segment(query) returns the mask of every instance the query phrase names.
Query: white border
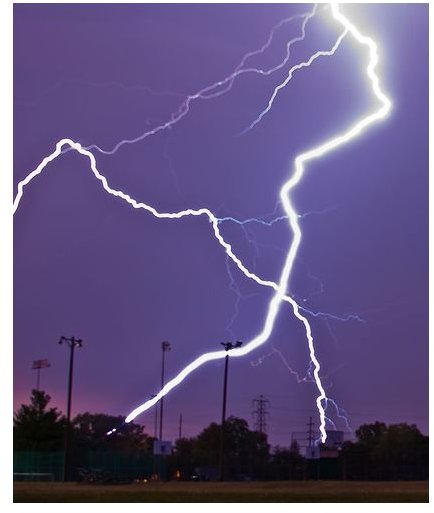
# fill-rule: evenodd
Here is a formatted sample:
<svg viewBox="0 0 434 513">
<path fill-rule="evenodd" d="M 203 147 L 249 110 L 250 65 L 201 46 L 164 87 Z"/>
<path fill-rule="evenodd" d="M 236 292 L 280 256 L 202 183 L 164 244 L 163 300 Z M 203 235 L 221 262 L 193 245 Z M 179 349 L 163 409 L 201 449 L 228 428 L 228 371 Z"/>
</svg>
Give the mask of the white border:
<svg viewBox="0 0 434 513">
<path fill-rule="evenodd" d="M 12 282 L 12 206 L 13 194 L 12 183 L 13 157 L 12 148 L 13 104 L 12 100 L 13 54 L 13 3 L 9 0 L 1 0 L 0 5 L 0 50 L 2 70 L 0 82 L 1 142 L 1 151 L 3 168 L 0 174 L 0 233 L 2 237 L 0 275 L 0 324 L 2 333 L 0 367 L 0 439 L 0 507 L 2 512 L 15 511 L 35 511 L 53 512 L 59 509 L 58 504 L 12 504 L 12 414 L 13 410 L 12 391 L 12 299 L 13 295 Z M 300 511 L 349 511 L 366 511 L 367 504 L 297 504 L 292 505 L 284 504 L 272 504 L 273 512 L 287 511 L 291 507 Z M 152 509 L 159 511 L 176 508 L 177 511 L 202 511 L 205 507 L 210 513 L 222 508 L 219 504 L 170 504 L 151 504 Z M 389 509 L 395 512 L 408 511 L 409 506 L 404 504 L 382 504 L 377 506 L 383 511 Z M 119 505 L 111 504 L 91 504 L 90 509 L 105 511 L 119 511 Z M 93 0 L 92 2 L 74 1 L 69 2 L 46 0 L 47 4 L 66 3 L 122 3 L 114 0 Z M 243 510 L 247 508 L 251 511 L 258 511 L 266 506 L 261 503 L 233 506 Z M 205 1 L 194 1 L 187 2 L 179 0 L 152 2 L 142 2 L 134 0 L 127 3 L 210 3 Z M 240 0 L 233 2 L 226 0 L 220 0 L 214 3 L 268 3 L 255 0 Z M 150 507 L 142 504 L 125 504 L 128 509 L 142 512 L 144 507 Z M 428 504 L 411 504 L 411 510 L 427 510 Z M 74 504 L 61 504 L 64 511 L 75 511 L 78 506 Z M 431 250 L 433 211 L 430 204 L 430 255 Z M 433 38 L 430 33 L 429 47 L 430 51 L 430 65 L 433 52 Z M 434 309 L 430 302 L 429 315 L 430 319 L 434 319 Z M 14 3 L 41 3 L 37 0 L 27 0 L 27 2 L 18 1 Z M 434 137 L 430 132 L 430 147 L 434 147 Z M 430 299 L 434 280 L 430 274 Z M 384 0 L 380 3 L 413 3 Z M 298 3 L 279 0 L 273 0 L 273 3 Z M 433 112 L 433 108 L 430 102 L 430 127 Z M 430 199 L 432 198 L 433 186 L 430 179 Z M 339 3 L 379 3 L 370 1 L 366 2 L 345 2 Z M 434 448 L 430 445 L 430 463 Z M 430 497 L 434 489 L 430 484 Z M 430 84 L 432 84 L 432 76 L 430 67 Z M 430 379 L 430 393 L 432 390 L 432 379 Z M 430 365 L 432 362 L 432 352 L 430 352 Z M 431 23 L 431 4 L 429 17 Z M 430 427 L 432 418 L 430 410 Z"/>
</svg>

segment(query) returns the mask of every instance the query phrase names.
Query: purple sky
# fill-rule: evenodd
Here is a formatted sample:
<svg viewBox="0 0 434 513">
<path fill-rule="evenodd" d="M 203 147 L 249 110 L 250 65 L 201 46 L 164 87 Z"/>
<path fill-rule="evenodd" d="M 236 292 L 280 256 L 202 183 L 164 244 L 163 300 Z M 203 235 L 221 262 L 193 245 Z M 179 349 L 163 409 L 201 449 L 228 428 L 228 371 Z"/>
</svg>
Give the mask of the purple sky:
<svg viewBox="0 0 434 513">
<path fill-rule="evenodd" d="M 14 221 L 14 406 L 27 401 L 37 376 L 30 370 L 32 359 L 48 358 L 53 366 L 42 372 L 41 384 L 59 408 L 65 410 L 68 356 L 66 348 L 57 344 L 60 335 L 81 337 L 85 346 L 77 352 L 72 413 L 88 411 L 125 415 L 158 390 L 162 339 L 173 343 L 167 358 L 167 379 L 173 376 L 201 352 L 219 349 L 220 342 L 231 339 L 229 323 L 235 312 L 237 296 L 231 288 L 223 248 L 217 244 L 205 217 L 163 222 L 106 194 L 92 175 L 86 158 L 70 152 L 55 160 L 27 189 Z M 338 322 L 309 317 L 328 395 L 348 412 L 352 426 L 375 420 L 416 423 L 425 433 L 428 422 L 428 4 L 366 4 L 341 8 L 363 32 L 375 38 L 379 47 L 382 85 L 394 104 L 391 115 L 354 142 L 309 165 L 305 178 L 292 196 L 299 214 L 322 211 L 302 218 L 303 240 L 290 284 L 290 294 L 309 309 L 337 314 L 358 313 L 366 322 Z M 259 5 L 16 5 L 14 9 L 14 187 L 65 137 L 110 149 L 120 140 L 134 137 L 171 118 L 186 96 L 230 74 L 245 53 L 261 47 L 275 23 L 308 7 L 294 4 Z M 189 114 L 172 129 L 106 156 L 94 151 L 99 167 L 111 185 L 163 211 L 207 207 L 219 216 L 264 217 L 275 210 L 281 185 L 289 176 L 295 156 L 340 131 L 376 106 L 364 73 L 367 51 L 348 38 L 333 57 L 318 60 L 310 69 L 298 73 L 279 96 L 270 114 L 248 134 L 239 135 L 265 107 L 275 86 L 283 80 L 289 66 L 269 78 L 247 75 L 239 79 L 229 93 L 213 100 L 193 102 Z M 273 347 L 303 376 L 309 364 L 307 346 L 300 323 L 295 321 L 288 306 L 283 306 L 270 342 L 244 358 L 231 360 L 228 413 L 251 420 L 252 400 L 261 393 L 270 400 L 269 437 L 271 444 L 289 445 L 291 432 L 305 430 L 310 414 L 318 425 L 314 384 L 296 382 Z M 176 437 L 179 413 L 183 414 L 185 435 L 193 435 L 210 422 L 220 419 L 223 360 L 201 367 L 165 400 L 165 434 L 168 439 Z M 249 268 L 265 279 L 277 280 L 292 237 L 286 222 L 267 227 L 249 224 L 245 233 L 237 224 L 222 224 L 222 233 Z M 230 264 L 230 269 L 243 297 L 231 328 L 236 338 L 247 342 L 261 330 L 271 292 L 252 283 Z M 305 41 L 293 47 L 290 65 L 308 58 L 316 50 L 330 48 L 339 32 L 326 12 L 308 23 Z M 286 41 L 300 32 L 300 19 L 279 30 L 269 51 L 249 63 L 268 68 L 282 60 Z M 153 433 L 153 410 L 137 418 Z M 346 429 L 332 409 L 328 412 L 339 428 Z"/>
</svg>

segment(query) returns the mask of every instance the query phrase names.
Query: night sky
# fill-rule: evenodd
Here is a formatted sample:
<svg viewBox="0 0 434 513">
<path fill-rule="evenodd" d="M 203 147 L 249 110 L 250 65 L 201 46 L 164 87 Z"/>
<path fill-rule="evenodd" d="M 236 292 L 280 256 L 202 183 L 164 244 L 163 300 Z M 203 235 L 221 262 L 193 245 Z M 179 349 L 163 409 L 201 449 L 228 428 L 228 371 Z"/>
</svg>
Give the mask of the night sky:
<svg viewBox="0 0 434 513">
<path fill-rule="evenodd" d="M 168 379 L 203 352 L 221 349 L 220 342 L 237 339 L 247 342 L 261 330 L 272 292 L 246 279 L 226 258 L 205 217 L 161 221 L 105 193 L 90 171 L 88 159 L 70 151 L 52 162 L 26 189 L 14 222 L 14 408 L 27 401 L 37 379 L 31 361 L 47 357 L 52 366 L 41 373 L 41 387 L 51 395 L 53 404 L 65 412 L 68 350 L 57 343 L 61 335 L 83 338 L 84 346 L 76 352 L 72 414 L 86 411 L 125 415 L 159 390 L 162 340 L 173 344 L 165 362 Z M 428 425 L 428 4 L 368 4 L 342 6 L 342 11 L 379 45 L 381 84 L 393 103 L 392 113 L 357 140 L 312 163 L 293 197 L 303 231 L 303 239 L 288 290 L 304 307 L 337 315 L 355 313 L 364 321 L 333 321 L 309 315 L 327 394 L 346 410 L 353 428 L 373 420 L 415 423 L 426 433 Z M 310 6 L 293 4 L 191 5 L 19 5 L 14 6 L 14 188 L 64 138 L 110 150 L 122 139 L 133 138 L 170 119 L 188 95 L 231 74 L 245 53 L 262 47 L 275 23 L 293 14 L 305 12 Z M 367 51 L 348 36 L 333 57 L 322 58 L 293 77 L 263 121 L 245 135 L 239 135 L 265 107 L 274 88 L 284 79 L 290 66 L 332 46 L 340 29 L 325 9 L 306 25 L 306 40 L 293 46 L 289 65 L 269 77 L 243 74 L 225 96 L 192 102 L 189 114 L 172 128 L 108 156 L 93 149 L 100 170 L 112 186 L 165 212 L 206 206 L 219 217 L 272 219 L 283 214 L 278 192 L 292 171 L 294 158 L 378 107 L 364 73 Z M 289 446 L 292 431 L 305 431 L 311 414 L 318 428 L 315 384 L 298 382 L 283 360 L 303 377 L 310 363 L 303 328 L 284 304 L 269 342 L 243 358 L 230 360 L 228 414 L 244 417 L 253 427 L 252 400 L 261 393 L 270 401 L 269 442 Z M 222 360 L 201 367 L 165 399 L 165 439 L 177 437 L 179 413 L 183 413 L 183 434 L 193 436 L 211 421 L 220 421 L 223 365 Z M 221 223 L 222 234 L 247 267 L 265 279 L 278 281 L 292 234 L 285 220 L 269 226 Z M 269 69 L 283 59 L 286 41 L 300 32 L 300 19 L 281 27 L 267 52 L 247 62 Z M 137 418 L 153 435 L 153 409 Z M 331 406 L 328 412 L 339 429 L 348 430 Z"/>
</svg>

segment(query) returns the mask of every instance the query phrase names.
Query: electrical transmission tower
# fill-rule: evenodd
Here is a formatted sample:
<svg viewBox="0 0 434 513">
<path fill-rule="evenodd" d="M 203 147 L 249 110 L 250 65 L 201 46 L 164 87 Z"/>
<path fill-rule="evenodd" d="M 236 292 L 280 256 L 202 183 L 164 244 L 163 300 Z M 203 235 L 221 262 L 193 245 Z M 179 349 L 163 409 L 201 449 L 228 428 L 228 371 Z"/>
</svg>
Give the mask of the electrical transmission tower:
<svg viewBox="0 0 434 513">
<path fill-rule="evenodd" d="M 253 416 L 255 420 L 254 426 L 255 430 L 261 433 L 266 433 L 267 428 L 267 424 L 266 420 L 269 415 L 268 409 L 271 403 L 262 395 L 253 400 L 252 404 L 253 408 Z"/>
<path fill-rule="evenodd" d="M 312 416 L 310 416 L 309 419 L 309 423 L 307 424 L 308 428 L 309 428 L 307 433 L 308 437 L 307 439 L 308 441 L 308 445 L 309 455 L 310 457 L 314 457 L 315 453 L 314 441 L 313 424 Z"/>
</svg>

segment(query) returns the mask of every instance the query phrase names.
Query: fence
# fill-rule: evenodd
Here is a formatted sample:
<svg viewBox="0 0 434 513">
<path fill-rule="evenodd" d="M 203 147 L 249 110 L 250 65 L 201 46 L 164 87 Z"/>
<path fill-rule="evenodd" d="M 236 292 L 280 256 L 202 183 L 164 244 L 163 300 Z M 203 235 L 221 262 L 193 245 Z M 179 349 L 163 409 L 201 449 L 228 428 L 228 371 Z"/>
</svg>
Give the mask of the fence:
<svg viewBox="0 0 434 513">
<path fill-rule="evenodd" d="M 14 480 L 29 481 L 39 481 L 43 480 L 54 481 L 62 480 L 63 470 L 63 466 L 64 456 L 63 451 L 52 451 L 48 452 L 36 451 L 30 451 L 26 452 L 14 452 L 13 459 L 13 464 Z"/>
<path fill-rule="evenodd" d="M 126 481 L 147 478 L 152 475 L 154 467 L 153 456 L 145 451 L 137 451 L 125 452 L 109 450 L 97 449 L 93 450 L 74 451 L 71 460 L 71 477 L 75 480 L 79 479 L 79 469 L 94 470 L 107 472 L 116 479 Z M 47 480 L 52 481 L 61 481 L 63 477 L 64 451 L 20 451 L 14 453 L 13 466 L 14 480 L 37 481 Z"/>
</svg>

